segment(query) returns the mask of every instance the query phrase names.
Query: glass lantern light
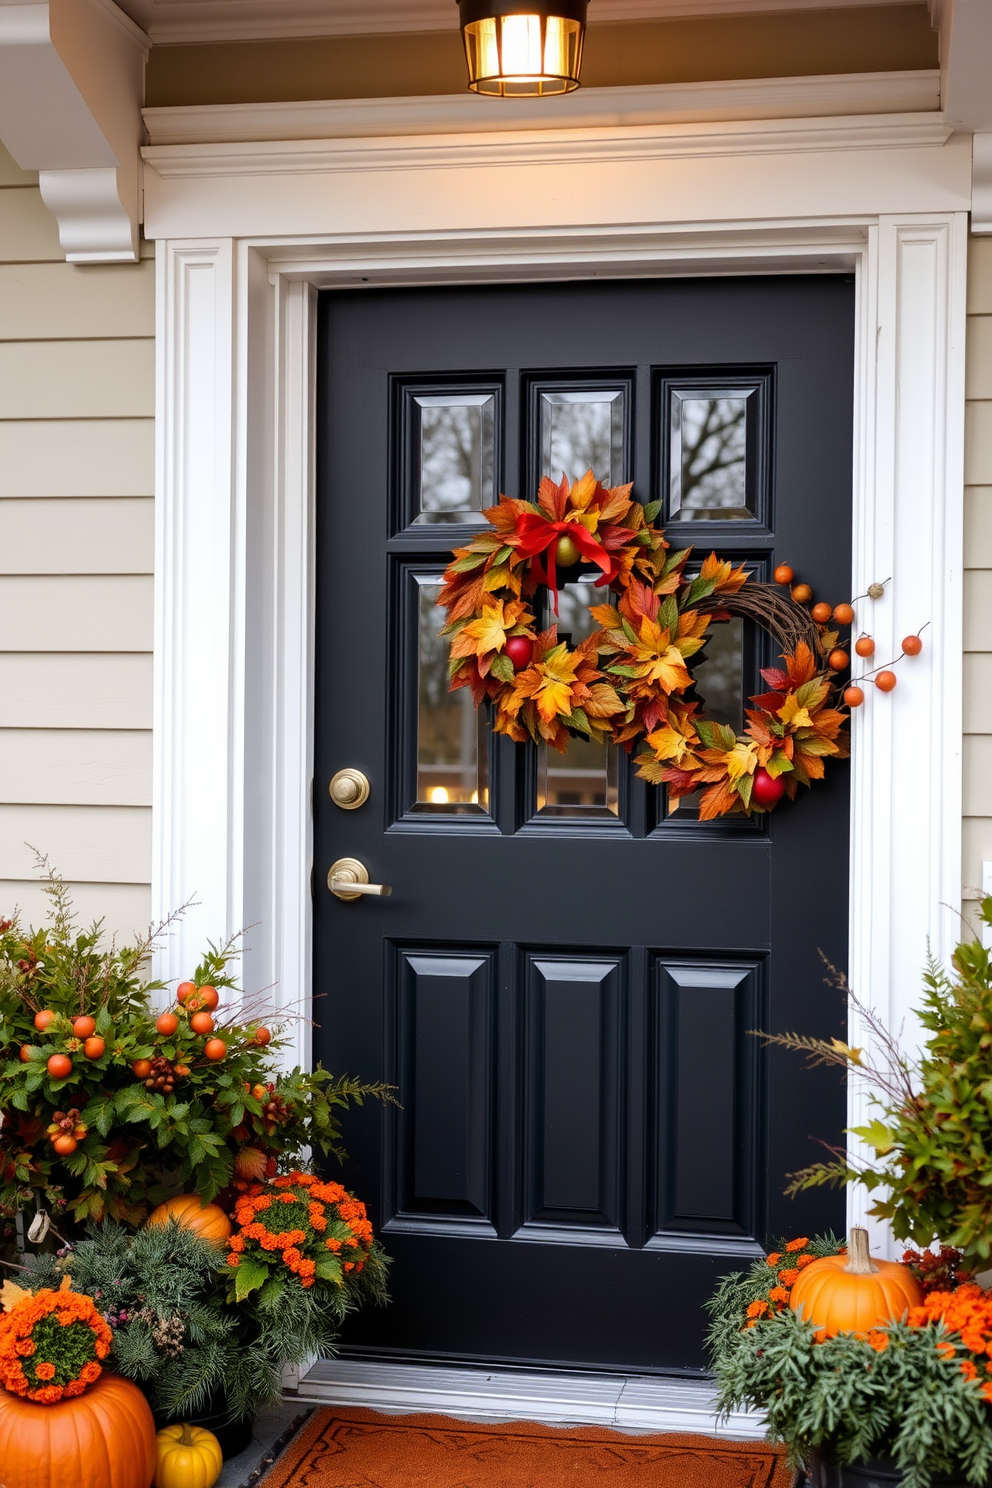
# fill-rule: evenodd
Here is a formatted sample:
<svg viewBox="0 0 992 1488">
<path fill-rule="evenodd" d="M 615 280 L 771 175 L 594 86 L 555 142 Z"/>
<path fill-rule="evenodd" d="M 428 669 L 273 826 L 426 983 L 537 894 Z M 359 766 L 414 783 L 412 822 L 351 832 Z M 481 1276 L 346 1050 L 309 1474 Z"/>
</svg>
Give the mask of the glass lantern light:
<svg viewBox="0 0 992 1488">
<path fill-rule="evenodd" d="M 548 96 L 570 92 L 579 86 L 588 0 L 458 0 L 462 33 L 468 67 L 470 89 L 485 96 L 510 97 Z"/>
</svg>

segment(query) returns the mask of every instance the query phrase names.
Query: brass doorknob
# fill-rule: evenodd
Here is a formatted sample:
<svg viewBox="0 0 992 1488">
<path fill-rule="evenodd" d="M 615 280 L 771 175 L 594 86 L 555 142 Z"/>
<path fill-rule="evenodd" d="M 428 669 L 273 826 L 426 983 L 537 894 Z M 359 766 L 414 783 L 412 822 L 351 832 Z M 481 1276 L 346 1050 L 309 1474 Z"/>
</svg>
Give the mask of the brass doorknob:
<svg viewBox="0 0 992 1488">
<path fill-rule="evenodd" d="M 361 771 L 351 768 L 346 768 L 337 772 L 332 778 L 329 784 L 329 793 L 333 802 L 341 808 L 347 810 L 354 810 L 363 805 L 370 795 L 370 781 Z"/>
<path fill-rule="evenodd" d="M 365 895 L 387 897 L 393 892 L 390 885 L 370 883 L 368 870 L 360 861 L 352 858 L 340 858 L 333 863 L 328 873 L 327 879 L 328 887 L 334 896 L 344 901 L 354 901 Z"/>
</svg>

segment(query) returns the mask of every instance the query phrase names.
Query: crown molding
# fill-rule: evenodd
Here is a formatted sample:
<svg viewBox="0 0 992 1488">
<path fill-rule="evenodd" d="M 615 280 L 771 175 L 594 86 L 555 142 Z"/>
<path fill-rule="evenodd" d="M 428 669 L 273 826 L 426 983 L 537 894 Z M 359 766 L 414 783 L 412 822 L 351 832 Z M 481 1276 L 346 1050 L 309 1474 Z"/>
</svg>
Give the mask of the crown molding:
<svg viewBox="0 0 992 1488">
<path fill-rule="evenodd" d="M 158 44 L 183 44 L 282 38 L 453 30 L 458 26 L 454 0 L 347 0 L 120 0 L 121 8 Z M 593 0 L 590 24 L 712 15 L 731 15 L 905 3 L 905 0 Z"/>
<path fill-rule="evenodd" d="M 671 159 L 711 156 L 746 156 L 795 152 L 943 146 L 952 133 L 940 117 L 926 114 L 813 120 L 756 121 L 694 125 L 656 125 L 460 135 L 214 144 L 151 145 L 142 149 L 143 160 L 163 178 L 184 178 L 306 175 L 311 174 L 513 166 Z"/>
<path fill-rule="evenodd" d="M 936 70 L 887 73 L 583 89 L 560 98 L 514 101 L 512 105 L 466 93 L 420 97 L 150 108 L 142 111 L 150 144 L 155 146 L 500 131 L 562 127 L 693 123 L 707 121 L 923 113 L 940 109 L 940 73 Z"/>
</svg>

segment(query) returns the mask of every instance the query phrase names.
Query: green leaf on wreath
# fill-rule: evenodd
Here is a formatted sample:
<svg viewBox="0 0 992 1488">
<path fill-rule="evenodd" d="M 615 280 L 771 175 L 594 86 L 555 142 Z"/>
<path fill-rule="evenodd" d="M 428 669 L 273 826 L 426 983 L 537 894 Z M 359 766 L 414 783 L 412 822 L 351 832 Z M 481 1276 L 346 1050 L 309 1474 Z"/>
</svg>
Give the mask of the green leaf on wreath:
<svg viewBox="0 0 992 1488">
<path fill-rule="evenodd" d="M 235 1274 L 235 1299 L 240 1302 L 253 1291 L 263 1286 L 269 1278 L 268 1267 L 259 1260 L 242 1258 Z"/>
<path fill-rule="evenodd" d="M 469 572 L 481 566 L 486 562 L 487 553 L 470 553 L 458 560 L 450 566 L 452 571 L 458 573 Z"/>
<path fill-rule="evenodd" d="M 644 519 L 649 523 L 653 523 L 660 513 L 663 503 L 659 500 L 645 504 L 643 508 Z"/>
<path fill-rule="evenodd" d="M 514 676 L 514 669 L 510 658 L 503 653 L 497 653 L 493 656 L 490 666 L 491 674 L 504 683 L 512 683 Z"/>
<path fill-rule="evenodd" d="M 659 622 L 662 627 L 668 629 L 672 636 L 677 632 L 679 613 L 677 601 L 674 596 L 669 595 L 662 601 L 659 612 Z"/>
</svg>

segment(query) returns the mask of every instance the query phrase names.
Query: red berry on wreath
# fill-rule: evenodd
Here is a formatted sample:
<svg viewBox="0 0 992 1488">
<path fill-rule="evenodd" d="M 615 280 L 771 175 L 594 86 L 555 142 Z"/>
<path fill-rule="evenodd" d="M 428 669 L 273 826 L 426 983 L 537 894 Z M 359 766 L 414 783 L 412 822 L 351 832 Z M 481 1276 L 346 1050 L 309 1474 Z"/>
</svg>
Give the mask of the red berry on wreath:
<svg viewBox="0 0 992 1488">
<path fill-rule="evenodd" d="M 76 1037 L 84 1040 L 89 1038 L 95 1033 L 96 1027 L 96 1021 L 91 1017 L 86 1015 L 77 1017 L 72 1020 L 73 1035 Z"/>
<path fill-rule="evenodd" d="M 855 616 L 853 608 L 850 604 L 845 602 L 836 606 L 833 611 L 833 617 L 834 621 L 841 625 L 847 626 L 853 623 Z"/>
<path fill-rule="evenodd" d="M 921 652 L 923 647 L 922 638 L 918 635 L 911 635 L 904 638 L 901 645 L 902 652 L 908 656 L 918 656 Z"/>
<path fill-rule="evenodd" d="M 92 1036 L 85 1040 L 83 1046 L 83 1052 L 86 1058 L 93 1060 L 97 1060 L 103 1056 L 106 1049 L 106 1045 L 104 1039 L 98 1036 Z"/>
<path fill-rule="evenodd" d="M 862 689 L 856 685 L 851 685 L 845 691 L 843 695 L 843 702 L 850 708 L 860 707 L 864 702 L 865 695 Z"/>
<path fill-rule="evenodd" d="M 528 636 L 510 636 L 505 643 L 505 653 L 513 666 L 515 672 L 519 672 L 529 666 L 534 654 L 534 641 Z"/>
<path fill-rule="evenodd" d="M 68 1077 L 72 1070 L 72 1060 L 64 1054 L 54 1054 L 47 1060 L 47 1069 L 50 1076 L 54 1079 L 62 1079 Z"/>
<path fill-rule="evenodd" d="M 581 555 L 579 548 L 572 537 L 564 533 L 557 541 L 556 550 L 556 564 L 565 567 L 570 567 L 579 562 Z"/>
<path fill-rule="evenodd" d="M 893 690 L 897 683 L 897 678 L 894 672 L 890 670 L 882 670 L 875 677 L 875 684 L 878 689 L 884 692 L 889 692 Z"/>
<path fill-rule="evenodd" d="M 51 1010 L 44 1009 L 37 1012 L 33 1020 L 35 1029 L 40 1032 L 44 1032 L 55 1019 L 57 1015 Z"/>
<path fill-rule="evenodd" d="M 828 665 L 832 671 L 841 671 L 846 669 L 849 664 L 849 659 L 847 653 L 843 650 L 838 648 L 831 651 L 828 657 Z"/>
<path fill-rule="evenodd" d="M 792 591 L 792 597 L 797 603 L 805 605 L 812 599 L 813 592 L 811 586 L 805 583 L 801 583 L 793 587 Z"/>
<path fill-rule="evenodd" d="M 175 1014 L 167 1012 L 159 1016 L 156 1022 L 156 1028 L 159 1033 L 164 1036 L 170 1036 L 175 1033 L 179 1025 L 179 1021 Z"/>
<path fill-rule="evenodd" d="M 785 785 L 780 777 L 773 777 L 764 767 L 760 767 L 754 772 L 751 795 L 751 802 L 767 810 L 773 808 L 785 793 Z"/>
<path fill-rule="evenodd" d="M 829 604 L 822 602 L 818 602 L 812 609 L 811 614 L 813 619 L 819 624 L 826 624 L 831 618 L 833 613 Z"/>
<path fill-rule="evenodd" d="M 197 990 L 195 983 L 187 981 L 179 984 L 176 993 L 176 999 L 179 1004 L 184 1004 L 189 996 Z"/>
<path fill-rule="evenodd" d="M 864 658 L 868 658 L 874 654 L 876 647 L 874 640 L 869 635 L 862 635 L 855 643 L 855 650 L 858 656 Z"/>
<path fill-rule="evenodd" d="M 259 1026 L 255 1031 L 250 1041 L 251 1046 L 263 1047 L 271 1041 L 271 1033 L 269 1029 L 263 1026 Z"/>
<path fill-rule="evenodd" d="M 212 1011 L 216 1009 L 219 1003 L 219 995 L 216 989 L 210 985 L 205 985 L 197 989 L 199 1006 L 208 1010 Z"/>
<path fill-rule="evenodd" d="M 193 1014 L 190 1020 L 190 1027 L 193 1032 L 198 1035 L 204 1035 L 213 1031 L 214 1025 L 214 1021 L 210 1012 L 206 1011 L 200 1011 Z"/>
<path fill-rule="evenodd" d="M 794 578 L 794 571 L 788 564 L 782 564 L 775 568 L 773 575 L 774 581 L 778 584 L 785 586 L 790 585 Z"/>
<path fill-rule="evenodd" d="M 226 1057 L 227 1047 L 223 1040 L 219 1038 L 213 1038 L 207 1040 L 204 1046 L 204 1054 L 207 1059 L 213 1061 L 218 1061 L 222 1060 Z"/>
</svg>

